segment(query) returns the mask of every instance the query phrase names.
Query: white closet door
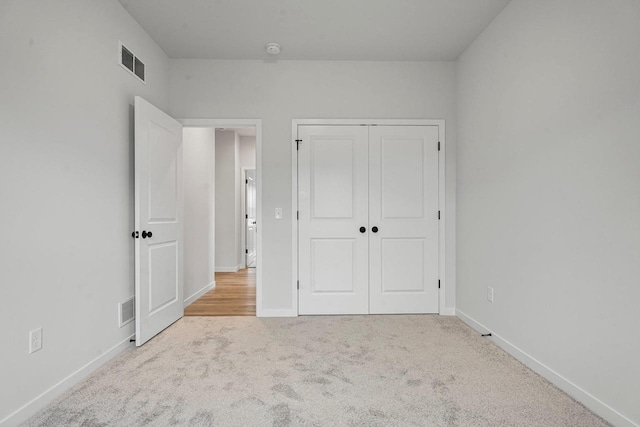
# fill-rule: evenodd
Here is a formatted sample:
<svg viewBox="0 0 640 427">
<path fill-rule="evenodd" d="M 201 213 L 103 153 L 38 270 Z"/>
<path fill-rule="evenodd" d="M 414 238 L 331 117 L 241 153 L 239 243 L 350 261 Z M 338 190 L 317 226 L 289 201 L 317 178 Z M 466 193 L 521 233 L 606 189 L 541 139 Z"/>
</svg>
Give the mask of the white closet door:
<svg viewBox="0 0 640 427">
<path fill-rule="evenodd" d="M 369 213 L 371 230 L 369 234 L 370 248 L 370 314 L 397 313 L 438 313 L 438 126 L 375 126 L 370 128 Z"/>
<path fill-rule="evenodd" d="M 368 128 L 361 126 L 299 126 L 298 137 L 301 141 L 298 152 L 299 200 L 299 314 L 368 314 L 369 295 L 368 260 L 369 249 L 368 242 L 369 231 L 368 222 Z M 364 232 L 359 231 L 361 227 L 365 228 Z"/>
</svg>

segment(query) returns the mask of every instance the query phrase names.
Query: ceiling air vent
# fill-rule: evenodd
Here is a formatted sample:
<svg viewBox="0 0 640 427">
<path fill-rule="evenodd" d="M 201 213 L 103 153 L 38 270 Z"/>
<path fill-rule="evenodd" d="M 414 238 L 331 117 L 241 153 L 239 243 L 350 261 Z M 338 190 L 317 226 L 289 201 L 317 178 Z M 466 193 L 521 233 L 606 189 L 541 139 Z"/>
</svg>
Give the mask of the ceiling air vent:
<svg viewBox="0 0 640 427">
<path fill-rule="evenodd" d="M 127 48 L 120 42 L 119 45 L 119 61 L 120 65 L 139 79 L 143 82 L 145 82 L 145 65 L 131 50 Z"/>
</svg>

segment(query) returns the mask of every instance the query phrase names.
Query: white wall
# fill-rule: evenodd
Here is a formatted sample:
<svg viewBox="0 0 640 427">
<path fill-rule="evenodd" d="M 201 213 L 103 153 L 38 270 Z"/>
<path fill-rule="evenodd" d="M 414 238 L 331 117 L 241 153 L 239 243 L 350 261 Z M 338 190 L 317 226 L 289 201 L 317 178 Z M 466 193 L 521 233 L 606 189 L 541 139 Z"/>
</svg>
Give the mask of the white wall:
<svg viewBox="0 0 640 427">
<path fill-rule="evenodd" d="M 240 148 L 240 164 L 241 168 L 250 169 L 256 169 L 256 136 L 239 136 Z"/>
<path fill-rule="evenodd" d="M 628 423 L 617 412 L 640 424 L 640 119 L 640 1 L 620 0 L 605 2 L 596 0 L 513 0 L 460 58 L 458 66 L 458 269 L 457 308 L 596 398 L 581 395 L 582 400 L 619 426 Z M 495 303 L 486 301 L 487 286 L 495 287 Z M 172 65 L 172 83 L 175 87 L 176 63 Z"/>
<path fill-rule="evenodd" d="M 185 301 L 190 302 L 204 290 L 213 285 L 215 273 L 215 128 L 184 128 L 183 136 L 184 210 L 184 289 Z"/>
<path fill-rule="evenodd" d="M 430 118 L 447 120 L 447 183 L 449 194 L 447 201 L 447 218 L 449 226 L 447 237 L 447 276 L 450 286 L 455 282 L 455 196 L 455 63 L 440 62 L 275 61 L 171 60 L 171 112 L 174 117 L 187 118 L 261 118 L 263 126 L 262 202 L 263 206 L 263 255 L 261 268 L 263 276 L 263 308 L 280 312 L 292 309 L 291 268 L 294 259 L 291 248 L 292 229 L 291 206 L 291 119 L 296 118 Z M 452 285 L 445 299 L 448 307 L 455 307 L 455 294 Z M 281 220 L 274 219 L 274 210 L 277 206 L 283 208 L 285 217 Z"/>
<path fill-rule="evenodd" d="M 168 58 L 115 0 L 88 1 L 82 0 L 37 1 L 33 0 L 3 0 L 0 5 L 0 192 L 2 196 L 0 262 L 0 353 L 0 421 L 82 367 L 120 343 L 127 345 L 135 325 L 118 326 L 118 303 L 134 294 L 133 241 L 130 235 L 133 228 L 133 96 L 140 95 L 166 111 L 168 103 Z M 146 63 L 148 78 L 146 86 L 116 63 L 120 39 Z M 44 348 L 28 356 L 28 331 L 42 325 Z M 43 401 L 39 401 L 9 422 L 14 423 Z"/>
<path fill-rule="evenodd" d="M 240 263 L 239 255 L 240 207 L 240 178 L 239 155 L 239 140 L 237 134 L 233 131 L 215 131 L 216 142 L 215 147 L 216 152 L 215 165 L 215 191 L 216 214 L 215 228 L 216 232 L 215 241 L 216 250 L 215 255 L 215 264 L 216 270 L 225 271 L 232 269 L 237 269 Z"/>
</svg>

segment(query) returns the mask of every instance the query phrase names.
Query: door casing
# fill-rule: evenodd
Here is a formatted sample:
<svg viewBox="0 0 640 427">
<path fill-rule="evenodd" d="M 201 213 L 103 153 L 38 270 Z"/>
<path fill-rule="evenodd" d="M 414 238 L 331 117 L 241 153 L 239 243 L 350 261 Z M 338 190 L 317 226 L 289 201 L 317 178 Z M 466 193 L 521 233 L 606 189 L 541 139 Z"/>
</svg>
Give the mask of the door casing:
<svg viewBox="0 0 640 427">
<path fill-rule="evenodd" d="M 297 218 L 298 206 L 298 161 L 297 150 L 298 128 L 305 125 L 316 126 L 337 126 L 344 125 L 352 126 L 356 125 L 369 126 L 438 126 L 440 149 L 438 156 L 439 172 L 438 170 L 439 184 L 438 200 L 440 213 L 438 250 L 439 256 L 438 264 L 440 285 L 438 301 L 439 315 L 445 315 L 455 314 L 447 312 L 445 305 L 445 296 L 447 292 L 446 267 L 446 207 L 445 203 L 446 177 L 446 146 L 445 119 L 292 119 L 292 157 L 292 207 L 291 218 Z M 295 316 L 299 315 L 298 298 L 298 220 L 293 220 L 292 225 L 292 269 L 291 284 L 292 314 Z"/>
</svg>

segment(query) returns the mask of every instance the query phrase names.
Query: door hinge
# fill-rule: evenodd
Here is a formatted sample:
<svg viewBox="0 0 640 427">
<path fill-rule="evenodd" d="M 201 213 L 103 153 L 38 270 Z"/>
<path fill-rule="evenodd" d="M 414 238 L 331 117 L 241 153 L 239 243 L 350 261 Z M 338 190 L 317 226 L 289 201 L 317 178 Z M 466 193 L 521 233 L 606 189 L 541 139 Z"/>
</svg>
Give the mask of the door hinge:
<svg viewBox="0 0 640 427">
<path fill-rule="evenodd" d="M 245 214 L 245 219 L 248 219 L 248 214 Z"/>
<path fill-rule="evenodd" d="M 299 220 L 299 211 L 297 211 L 297 220 Z"/>
<path fill-rule="evenodd" d="M 245 254 L 248 254 L 248 249 L 245 249 Z"/>
<path fill-rule="evenodd" d="M 248 179 L 245 179 L 245 184 L 248 184 Z"/>
<path fill-rule="evenodd" d="M 441 218 L 441 211 L 438 211 L 438 220 L 442 219 Z"/>
<path fill-rule="evenodd" d="M 439 279 L 438 281 L 438 289 L 442 288 L 441 287 L 441 283 Z"/>
<path fill-rule="evenodd" d="M 439 140 L 438 142 L 438 151 L 442 150 L 441 149 L 441 144 Z"/>
<path fill-rule="evenodd" d="M 297 288 L 299 291 L 299 285 L 300 287 L 299 281 L 298 279 L 297 284 Z"/>
<path fill-rule="evenodd" d="M 296 144 L 296 149 L 299 150 L 299 146 L 302 142 L 302 140 L 301 139 L 297 139 L 295 140 Z"/>
</svg>

